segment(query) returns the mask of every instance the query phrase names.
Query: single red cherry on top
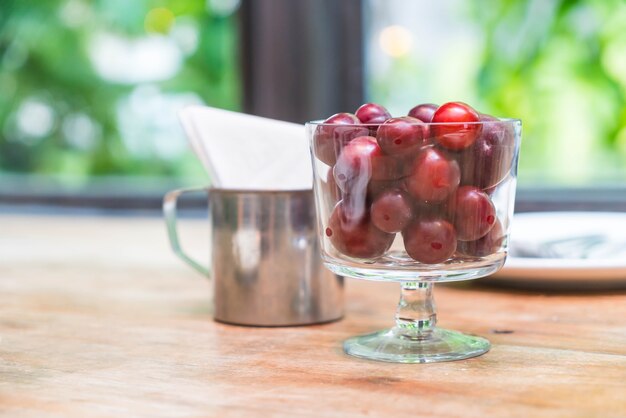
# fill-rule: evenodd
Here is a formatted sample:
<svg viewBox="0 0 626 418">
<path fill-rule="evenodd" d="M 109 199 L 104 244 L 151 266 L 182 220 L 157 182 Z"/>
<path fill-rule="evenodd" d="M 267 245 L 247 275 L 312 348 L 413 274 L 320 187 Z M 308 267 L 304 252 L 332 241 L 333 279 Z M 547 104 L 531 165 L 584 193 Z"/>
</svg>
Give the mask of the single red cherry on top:
<svg viewBox="0 0 626 418">
<path fill-rule="evenodd" d="M 383 106 L 373 103 L 366 103 L 359 107 L 355 113 L 356 117 L 360 120 L 361 123 L 368 124 L 381 124 L 391 117 L 391 114 Z"/>
<path fill-rule="evenodd" d="M 432 123 L 441 124 L 430 126 L 439 144 L 447 149 L 454 151 L 459 151 L 467 148 L 472 145 L 480 134 L 482 127 L 478 113 L 467 104 L 459 102 L 450 102 L 442 105 L 436 110 L 432 118 Z"/>
<path fill-rule="evenodd" d="M 375 138 L 368 136 L 361 136 L 350 141 L 341 152 L 333 169 L 336 182 L 340 189 L 349 194 L 352 188 L 358 187 L 359 191 L 364 190 L 367 186 L 370 179 L 377 180 L 392 180 L 401 177 L 403 167 L 393 158 L 384 154 L 377 142 Z"/>
<path fill-rule="evenodd" d="M 408 116 L 413 117 L 419 119 L 423 122 L 430 123 L 435 112 L 439 107 L 438 105 L 434 104 L 427 103 L 425 104 L 420 104 L 414 107 L 408 112 Z"/>
<path fill-rule="evenodd" d="M 427 147 L 420 152 L 415 159 L 405 180 L 405 186 L 408 192 L 419 201 L 436 203 L 445 201 L 455 190 L 460 182 L 460 171 L 458 163 L 452 159 L 448 159 L 443 152 L 433 147 Z"/>
<path fill-rule="evenodd" d="M 407 193 L 400 189 L 393 189 L 381 193 L 373 202 L 371 208 L 371 218 L 374 225 L 381 230 L 390 233 L 394 233 L 402 231 L 409 223 L 413 218 L 413 209 L 411 200 Z"/>
<path fill-rule="evenodd" d="M 457 244 L 456 233 L 453 225 L 445 220 L 433 218 L 435 219 L 420 219 L 408 226 L 402 233 L 405 249 L 408 255 L 415 260 L 427 264 L 434 264 L 444 262 L 454 254 Z"/>
<path fill-rule="evenodd" d="M 324 233 L 330 240 L 333 245 L 338 251 L 347 256 L 358 258 L 377 258 L 384 254 L 389 248 L 393 242 L 396 234 L 391 234 L 381 231 L 372 224 L 368 213 L 365 212 L 359 216 L 354 216 L 344 201 L 340 201 L 334 209 L 331 215 Z"/>
<path fill-rule="evenodd" d="M 496 211 L 494 206 L 488 195 L 476 187 L 470 186 L 463 186 L 458 188 L 454 198 L 455 201 L 454 206 L 455 213 L 454 218 L 454 224 L 456 228 L 458 239 L 462 241 L 474 241 L 486 235 L 494 226 L 496 222 Z"/>
<path fill-rule="evenodd" d="M 314 136 L 314 152 L 317 158 L 323 162 L 331 166 L 335 164 L 337 157 L 344 146 L 353 139 L 359 136 L 367 135 L 369 131 L 366 127 L 358 126 L 361 122 L 355 115 L 348 113 L 339 113 L 330 117 L 317 127 Z"/>
<path fill-rule="evenodd" d="M 378 127 L 377 138 L 378 143 L 384 152 L 389 155 L 400 155 L 415 154 L 426 142 L 424 139 L 424 129 L 428 127 L 418 118 L 408 117 L 391 118 Z"/>
</svg>

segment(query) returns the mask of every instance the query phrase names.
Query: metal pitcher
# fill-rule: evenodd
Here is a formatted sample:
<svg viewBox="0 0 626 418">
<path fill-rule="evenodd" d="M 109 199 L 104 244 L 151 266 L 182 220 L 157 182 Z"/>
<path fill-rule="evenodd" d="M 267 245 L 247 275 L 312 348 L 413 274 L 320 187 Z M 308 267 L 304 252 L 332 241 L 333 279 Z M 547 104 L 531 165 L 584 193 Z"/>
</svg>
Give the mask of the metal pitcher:
<svg viewBox="0 0 626 418">
<path fill-rule="evenodd" d="M 164 197 L 164 212 L 172 248 L 177 255 L 201 273 L 213 279 L 214 293 L 214 317 L 217 321 L 242 325 L 273 326 L 303 325 L 337 320 L 343 316 L 343 278 L 335 275 L 326 269 L 321 261 L 316 229 L 315 207 L 312 190 L 275 191 L 237 190 L 209 188 L 205 189 L 183 189 L 170 192 Z M 181 248 L 176 229 L 176 207 L 178 198 L 182 193 L 204 191 L 208 194 L 211 232 L 211 245 L 210 268 L 186 255 Z"/>
</svg>

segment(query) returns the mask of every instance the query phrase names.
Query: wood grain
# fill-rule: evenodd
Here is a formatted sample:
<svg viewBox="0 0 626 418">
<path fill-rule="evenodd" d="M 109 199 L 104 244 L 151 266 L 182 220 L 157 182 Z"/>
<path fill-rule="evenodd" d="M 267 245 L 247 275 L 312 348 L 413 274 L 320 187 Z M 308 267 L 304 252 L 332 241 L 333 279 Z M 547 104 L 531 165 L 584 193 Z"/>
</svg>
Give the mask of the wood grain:
<svg viewBox="0 0 626 418">
<path fill-rule="evenodd" d="M 516 292 L 481 287 L 478 282 L 436 287 L 440 325 L 488 337 L 494 346 L 485 356 L 465 361 L 424 365 L 403 365 L 372 362 L 348 357 L 341 352 L 341 341 L 348 337 L 390 326 L 398 294 L 397 285 L 349 280 L 347 288 L 347 317 L 332 324 L 287 328 L 249 328 L 219 324 L 211 320 L 210 285 L 171 256 L 161 219 L 74 217 L 28 217 L 0 216 L 0 414 L 9 417 L 107 417 L 112 416 L 191 417 L 307 416 L 314 417 L 408 416 L 527 417 L 626 417 L 626 293 L 582 294 L 547 294 Z M 189 248 L 202 254 L 208 230 L 202 221 L 184 221 L 183 239 Z"/>
</svg>

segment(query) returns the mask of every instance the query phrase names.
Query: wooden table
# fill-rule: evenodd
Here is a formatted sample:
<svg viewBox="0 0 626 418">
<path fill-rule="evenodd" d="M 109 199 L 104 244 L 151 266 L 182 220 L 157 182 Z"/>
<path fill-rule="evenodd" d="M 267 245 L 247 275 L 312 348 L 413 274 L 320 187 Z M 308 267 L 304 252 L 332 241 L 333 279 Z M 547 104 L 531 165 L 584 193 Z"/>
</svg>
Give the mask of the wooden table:
<svg viewBox="0 0 626 418">
<path fill-rule="evenodd" d="M 0 413 L 7 417 L 98 417 L 113 416 L 182 417 L 275 416 L 346 417 L 355 416 L 582 417 L 626 417 L 626 293 L 580 294 L 550 294 L 500 290 L 467 283 L 454 286 L 436 286 L 440 325 L 489 337 L 494 347 L 482 357 L 464 361 L 424 365 L 387 364 L 350 358 L 342 353 L 341 341 L 350 336 L 390 326 L 398 294 L 398 285 L 350 280 L 347 284 L 347 315 L 343 321 L 325 325 L 289 328 L 249 328 L 224 325 L 211 321 L 210 285 L 170 254 L 161 219 L 155 218 L 24 217 L 0 216 Z M 188 248 L 201 250 L 207 239 L 204 221 L 185 221 L 182 234 Z"/>
</svg>

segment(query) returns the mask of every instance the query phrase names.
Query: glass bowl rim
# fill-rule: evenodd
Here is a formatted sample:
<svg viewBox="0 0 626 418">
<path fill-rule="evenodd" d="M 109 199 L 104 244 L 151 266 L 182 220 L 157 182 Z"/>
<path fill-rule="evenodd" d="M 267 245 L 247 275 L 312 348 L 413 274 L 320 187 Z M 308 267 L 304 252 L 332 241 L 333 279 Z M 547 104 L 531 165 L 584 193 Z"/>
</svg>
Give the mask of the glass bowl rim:
<svg viewBox="0 0 626 418">
<path fill-rule="evenodd" d="M 503 118 L 501 117 L 496 120 L 488 120 L 473 122 L 422 122 L 418 123 L 409 121 L 406 123 L 424 126 L 422 125 L 431 126 L 448 126 L 471 125 L 483 125 L 501 123 L 503 123 L 522 126 L 522 120 L 517 118 Z M 305 126 L 321 126 L 344 127 L 378 127 L 382 125 L 382 123 L 368 123 L 344 124 L 324 123 L 324 120 L 320 120 L 306 121 Z"/>
</svg>

